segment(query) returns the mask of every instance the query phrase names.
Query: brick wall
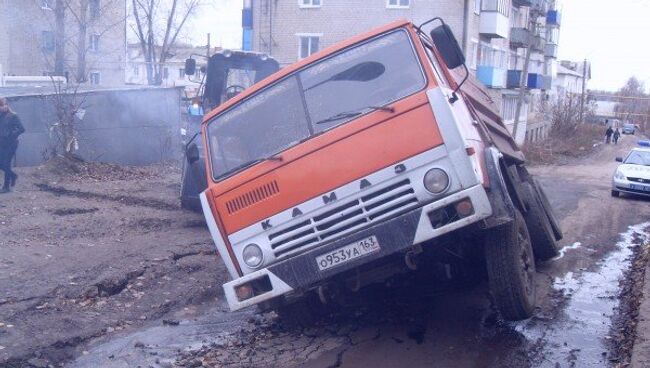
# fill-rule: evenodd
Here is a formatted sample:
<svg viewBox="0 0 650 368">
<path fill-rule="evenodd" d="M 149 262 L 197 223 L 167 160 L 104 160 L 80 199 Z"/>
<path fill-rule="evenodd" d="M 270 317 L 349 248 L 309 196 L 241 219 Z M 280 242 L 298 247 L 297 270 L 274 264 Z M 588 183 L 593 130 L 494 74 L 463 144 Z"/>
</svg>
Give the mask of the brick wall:
<svg viewBox="0 0 650 368">
<path fill-rule="evenodd" d="M 322 49 L 346 38 L 397 19 L 406 18 L 417 24 L 436 16 L 442 17 L 451 27 L 459 42 L 463 43 L 463 21 L 465 14 L 464 0 L 412 0 L 409 9 L 387 9 L 387 0 L 321 0 L 323 6 L 316 8 L 300 8 L 298 0 L 253 0 L 253 50 L 269 53 L 284 65 L 295 62 L 299 55 L 299 34 L 321 34 L 319 48 Z M 474 0 L 469 0 L 470 35 L 478 40 L 478 27 L 479 17 L 473 12 Z"/>
<path fill-rule="evenodd" d="M 40 76 L 44 73 L 53 71 L 54 57 L 54 50 L 48 51 L 43 50 L 43 31 L 54 31 L 55 18 L 53 10 L 41 8 L 39 0 L 0 0 L 0 62 L 3 66 L 3 73 L 8 75 L 27 76 Z M 100 18 L 89 23 L 87 37 L 94 33 L 101 34 L 99 52 L 87 51 L 87 70 L 101 73 L 101 85 L 124 85 L 126 14 L 125 0 L 105 0 L 100 2 L 102 11 Z M 72 74 L 76 66 L 76 38 L 78 34 L 78 26 L 72 14 L 66 16 L 66 44 L 65 55 L 66 70 Z"/>
</svg>

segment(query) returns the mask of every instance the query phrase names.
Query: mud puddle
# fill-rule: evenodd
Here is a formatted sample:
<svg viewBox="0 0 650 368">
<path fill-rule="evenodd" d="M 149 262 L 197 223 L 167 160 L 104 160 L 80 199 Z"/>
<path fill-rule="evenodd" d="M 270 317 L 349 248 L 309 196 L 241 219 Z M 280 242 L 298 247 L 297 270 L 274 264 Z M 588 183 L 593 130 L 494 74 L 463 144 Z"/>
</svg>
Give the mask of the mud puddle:
<svg viewBox="0 0 650 368">
<path fill-rule="evenodd" d="M 541 342 L 544 346 L 542 355 L 536 359 L 538 367 L 608 366 L 618 359 L 609 357 L 609 336 L 613 318 L 619 305 L 619 282 L 631 265 L 634 247 L 640 239 L 650 239 L 650 222 L 629 227 L 627 232 L 623 233 L 615 249 L 600 262 L 594 271 L 584 271 L 580 273 L 569 272 L 562 277 L 555 278 L 553 288 L 567 298 L 565 306 L 557 316 L 549 317 L 547 323 L 541 323 L 536 319 L 517 324 L 515 329 L 529 340 Z"/>
</svg>

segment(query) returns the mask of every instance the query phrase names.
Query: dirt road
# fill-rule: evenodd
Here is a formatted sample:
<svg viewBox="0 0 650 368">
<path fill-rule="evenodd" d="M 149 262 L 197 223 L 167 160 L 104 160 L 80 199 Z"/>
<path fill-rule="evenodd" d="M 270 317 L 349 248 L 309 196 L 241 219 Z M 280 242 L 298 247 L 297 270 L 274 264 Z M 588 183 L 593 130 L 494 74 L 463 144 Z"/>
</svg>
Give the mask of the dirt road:
<svg viewBox="0 0 650 368">
<path fill-rule="evenodd" d="M 616 332 L 619 283 L 631 261 L 636 245 L 649 240 L 650 201 L 637 198 L 611 198 L 609 188 L 616 157 L 634 145 L 633 137 L 625 137 L 619 146 L 604 146 L 594 154 L 569 165 L 534 167 L 562 221 L 565 232 L 561 257 L 538 266 L 539 309 L 533 319 L 517 323 L 501 322 L 489 299 L 486 284 L 441 293 L 439 285 L 406 279 L 399 285 L 375 287 L 360 292 L 346 307 L 311 328 L 293 329 L 281 325 L 272 313 L 257 317 L 252 311 L 227 313 L 219 286 L 226 276 L 221 263 L 216 260 L 207 232 L 201 226 L 201 217 L 175 208 L 175 173 L 155 172 L 146 180 L 129 178 L 113 181 L 54 183 L 39 181 L 38 174 L 21 184 L 25 189 L 0 202 L 1 229 L 0 253 L 0 366 L 21 366 L 63 362 L 69 367 L 196 367 L 200 366 L 255 367 L 388 367 L 407 366 L 480 367 L 557 367 L 614 365 L 624 360 Z M 109 197 L 96 197 L 96 193 L 109 193 Z"/>
</svg>

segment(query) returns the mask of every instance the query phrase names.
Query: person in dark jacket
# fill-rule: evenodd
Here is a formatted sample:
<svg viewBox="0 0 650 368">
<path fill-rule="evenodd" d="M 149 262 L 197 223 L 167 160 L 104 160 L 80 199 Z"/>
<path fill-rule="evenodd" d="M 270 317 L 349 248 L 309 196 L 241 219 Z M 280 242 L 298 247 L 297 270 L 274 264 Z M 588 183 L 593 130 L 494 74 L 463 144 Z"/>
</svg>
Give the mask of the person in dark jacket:
<svg viewBox="0 0 650 368">
<path fill-rule="evenodd" d="M 612 135 L 614 131 L 613 130 L 611 127 L 608 127 L 605 133 L 606 137 L 606 142 L 608 145 L 611 141 Z"/>
<path fill-rule="evenodd" d="M 613 138 L 614 144 L 618 144 L 617 143 L 619 139 L 621 134 L 618 128 L 616 128 L 615 132 L 613 134 Z"/>
<path fill-rule="evenodd" d="M 8 193 L 16 183 L 18 176 L 12 169 L 12 162 L 18 147 L 18 138 L 25 130 L 19 118 L 8 106 L 6 99 L 0 97 L 0 168 L 4 173 L 4 183 L 3 187 L 0 191 L 0 193 Z"/>
</svg>

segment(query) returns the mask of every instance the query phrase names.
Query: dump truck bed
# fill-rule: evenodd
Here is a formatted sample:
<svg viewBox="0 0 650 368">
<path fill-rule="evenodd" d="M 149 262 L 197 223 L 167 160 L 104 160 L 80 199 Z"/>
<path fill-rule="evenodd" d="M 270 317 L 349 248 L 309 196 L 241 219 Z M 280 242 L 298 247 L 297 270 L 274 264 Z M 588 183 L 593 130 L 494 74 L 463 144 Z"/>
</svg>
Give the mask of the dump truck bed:
<svg viewBox="0 0 650 368">
<path fill-rule="evenodd" d="M 462 86 L 460 91 L 480 119 L 479 123 L 485 140 L 493 144 L 503 154 L 508 158 L 517 162 L 524 162 L 525 158 L 523 153 L 520 148 L 503 122 L 496 105 L 494 101 L 490 96 L 481 82 L 470 74 L 466 82 Z M 458 82 L 462 81 L 465 75 L 464 71 L 458 68 L 452 72 Z"/>
</svg>

